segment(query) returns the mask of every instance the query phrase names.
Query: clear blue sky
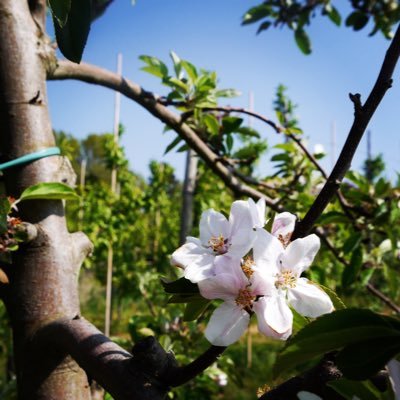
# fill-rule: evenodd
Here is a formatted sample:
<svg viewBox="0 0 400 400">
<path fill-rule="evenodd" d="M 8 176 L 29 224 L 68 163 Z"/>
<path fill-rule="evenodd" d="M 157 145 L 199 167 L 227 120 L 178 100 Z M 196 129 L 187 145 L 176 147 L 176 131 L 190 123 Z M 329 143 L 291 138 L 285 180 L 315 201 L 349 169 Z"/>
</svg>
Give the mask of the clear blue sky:
<svg viewBox="0 0 400 400">
<path fill-rule="evenodd" d="M 169 61 L 169 51 L 174 50 L 179 56 L 192 62 L 197 66 L 216 71 L 220 79 L 220 88 L 234 87 L 242 92 L 241 98 L 230 101 L 231 105 L 248 107 L 248 92 L 254 91 L 255 111 L 274 119 L 272 104 L 276 87 L 281 83 L 287 86 L 289 97 L 298 104 L 297 115 L 311 146 L 319 142 L 330 151 L 332 123 L 336 125 L 337 153 L 343 143 L 353 120 L 353 107 L 348 98 L 348 92 L 360 92 L 364 101 L 373 85 L 389 43 L 380 33 L 368 38 L 369 29 L 357 33 L 343 26 L 338 28 L 325 18 L 316 18 L 309 29 L 314 51 L 309 57 L 301 54 L 294 42 L 292 32 L 285 29 L 270 30 L 256 36 L 256 25 L 241 27 L 240 18 L 248 8 L 261 2 L 252 0 L 208 0 L 198 1 L 176 0 L 138 0 L 136 5 L 132 6 L 130 0 L 116 0 L 102 17 L 93 24 L 83 60 L 115 71 L 117 53 L 122 52 L 124 60 L 123 74 L 148 90 L 164 95 L 166 89 L 158 84 L 158 79 L 139 70 L 142 64 L 138 59 L 138 55 L 147 54 Z M 79 82 L 49 82 L 50 111 L 54 128 L 69 132 L 80 138 L 90 134 L 112 131 L 114 95 L 110 90 Z M 121 121 L 127 128 L 123 140 L 132 169 L 148 176 L 148 164 L 151 159 L 164 160 L 175 166 L 178 178 L 183 176 L 184 156 L 173 152 L 163 158 L 164 149 L 174 137 L 172 131 L 162 135 L 163 125 L 137 104 L 122 97 Z M 400 108 L 400 66 L 396 69 L 394 86 L 389 91 L 369 127 L 372 132 L 372 154 L 383 153 L 388 167 L 387 175 L 392 176 L 399 167 L 400 155 L 399 116 Z M 272 146 L 278 139 L 272 130 L 266 126 L 255 125 Z M 366 146 L 364 140 L 353 163 L 353 168 L 359 168 L 366 155 Z M 267 158 L 259 166 L 261 172 L 272 172 Z M 329 155 L 324 163 L 328 170 L 331 165 Z"/>
</svg>

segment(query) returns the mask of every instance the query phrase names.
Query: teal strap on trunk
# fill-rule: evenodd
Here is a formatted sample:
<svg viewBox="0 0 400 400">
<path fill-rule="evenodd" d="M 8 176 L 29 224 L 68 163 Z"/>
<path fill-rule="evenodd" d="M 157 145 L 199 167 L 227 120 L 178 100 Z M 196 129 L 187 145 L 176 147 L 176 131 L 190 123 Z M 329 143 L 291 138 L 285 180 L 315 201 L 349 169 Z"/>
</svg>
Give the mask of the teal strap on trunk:
<svg viewBox="0 0 400 400">
<path fill-rule="evenodd" d="M 13 167 L 31 162 L 43 158 L 56 155 L 60 155 L 60 149 L 57 147 L 53 147 L 45 149 L 32 153 L 28 154 L 7 162 L 0 164 L 0 171 Z"/>
</svg>

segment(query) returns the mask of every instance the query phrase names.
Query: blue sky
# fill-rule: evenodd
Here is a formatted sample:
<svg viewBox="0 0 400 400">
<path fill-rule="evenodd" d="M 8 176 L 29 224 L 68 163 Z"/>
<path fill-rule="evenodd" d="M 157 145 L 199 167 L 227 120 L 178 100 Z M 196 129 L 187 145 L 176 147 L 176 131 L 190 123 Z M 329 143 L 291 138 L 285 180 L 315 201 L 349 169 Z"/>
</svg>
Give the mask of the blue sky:
<svg viewBox="0 0 400 400">
<path fill-rule="evenodd" d="M 389 42 L 379 34 L 368 38 L 369 29 L 357 33 L 345 27 L 338 28 L 326 18 L 316 18 L 308 30 L 312 40 L 313 52 L 310 56 L 304 56 L 295 45 L 292 32 L 285 29 L 269 30 L 257 36 L 255 24 L 243 28 L 240 24 L 241 17 L 249 7 L 260 2 L 251 0 L 205 0 L 201 1 L 175 0 L 138 0 L 134 7 L 129 0 L 115 0 L 105 14 L 93 24 L 83 60 L 112 70 L 116 69 L 117 52 L 123 53 L 123 74 L 146 89 L 161 94 L 166 93 L 157 78 L 139 70 L 143 63 L 137 57 L 145 53 L 169 62 L 169 53 L 172 49 L 182 58 L 189 60 L 197 66 L 217 71 L 221 88 L 233 87 L 242 92 L 242 97 L 228 102 L 234 106 L 248 107 L 249 91 L 254 92 L 254 110 L 275 120 L 272 107 L 276 87 L 281 83 L 288 87 L 288 95 L 298 105 L 297 115 L 310 147 L 317 143 L 323 144 L 326 150 L 330 152 L 332 123 L 336 126 L 337 154 L 345 139 L 353 120 L 353 108 L 347 93 L 360 93 L 365 100 L 375 81 Z M 108 89 L 73 81 L 49 82 L 49 104 L 54 129 L 61 129 L 83 139 L 87 134 L 111 131 L 113 124 L 114 93 Z M 175 137 L 173 132 L 162 133 L 163 125 L 138 105 L 122 97 L 121 110 L 121 122 L 127 127 L 123 140 L 132 170 L 148 175 L 148 164 L 151 159 L 165 160 L 176 168 L 178 178 L 183 176 L 184 154 L 171 153 L 163 157 L 164 149 Z M 387 174 L 392 177 L 398 169 L 400 158 L 400 137 L 398 133 L 398 114 L 400 110 L 400 68 L 396 69 L 393 88 L 389 90 L 369 127 L 372 133 L 372 154 L 383 153 L 388 166 Z M 255 123 L 254 127 L 266 138 L 271 146 L 280 140 L 270 128 Z M 366 155 L 366 145 L 364 140 L 353 163 L 353 168 L 359 168 Z M 264 175 L 273 171 L 267 158 L 260 163 L 259 172 Z M 324 162 L 327 169 L 331 167 L 329 155 Z"/>
</svg>

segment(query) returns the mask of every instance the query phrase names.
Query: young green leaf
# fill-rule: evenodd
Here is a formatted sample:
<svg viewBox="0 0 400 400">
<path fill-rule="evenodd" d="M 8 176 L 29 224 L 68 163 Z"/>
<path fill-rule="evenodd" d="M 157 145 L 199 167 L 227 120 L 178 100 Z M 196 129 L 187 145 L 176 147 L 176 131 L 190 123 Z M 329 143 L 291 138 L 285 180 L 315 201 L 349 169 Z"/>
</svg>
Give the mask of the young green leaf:
<svg viewBox="0 0 400 400">
<path fill-rule="evenodd" d="M 74 189 L 67 185 L 63 183 L 57 182 L 47 182 L 45 183 L 41 183 L 31 186 L 24 190 L 19 198 L 16 203 L 21 201 L 28 200 L 35 200 L 39 199 L 52 200 L 59 200 L 63 199 L 68 200 L 74 200 L 79 199 L 79 196 Z"/>
<path fill-rule="evenodd" d="M 6 196 L 2 195 L 1 197 L 0 195 L 0 234 L 5 234 L 3 233 L 7 232 L 8 227 L 7 224 L 7 215 L 10 213 L 11 209 L 11 205 L 9 200 Z"/>
<path fill-rule="evenodd" d="M 194 294 L 199 293 L 199 290 L 198 285 L 193 283 L 187 279 L 183 277 L 177 280 L 173 281 L 169 281 L 164 278 L 161 278 L 161 282 L 163 286 L 166 293 L 175 294 Z"/>
<path fill-rule="evenodd" d="M 311 360 L 327 352 L 338 349 L 351 344 L 376 338 L 398 337 L 400 333 L 399 329 L 394 329 L 392 325 L 379 315 L 369 310 L 361 309 L 342 309 L 320 317 L 306 326 L 295 335 L 287 344 L 280 354 L 275 365 L 274 370 L 275 376 L 299 363 Z"/>
<path fill-rule="evenodd" d="M 333 388 L 333 389 L 347 400 L 352 400 L 356 397 L 360 399 L 367 400 L 381 400 L 381 394 L 370 382 L 366 381 L 355 381 L 343 378 L 338 380 L 328 382 L 327 385 Z"/>
<path fill-rule="evenodd" d="M 214 115 L 210 114 L 206 114 L 203 116 L 203 120 L 206 126 L 208 131 L 212 134 L 210 135 L 216 136 L 219 134 L 219 130 L 220 128 L 219 123 L 217 119 Z"/>
<path fill-rule="evenodd" d="M 187 304 L 184 312 L 183 321 L 193 321 L 197 319 L 202 315 L 209 305 L 210 304 L 210 300 L 203 298 L 198 300 L 191 302 Z"/>
<path fill-rule="evenodd" d="M 166 148 L 164 155 L 171 151 L 174 148 L 183 140 L 180 136 L 177 136 Z"/>
<path fill-rule="evenodd" d="M 57 18 L 53 15 L 53 21 L 55 29 L 56 37 L 59 48 L 63 55 L 68 59 L 76 63 L 80 63 L 90 29 L 91 21 L 91 0 L 71 0 L 70 10 L 69 11 L 67 20 L 65 24 L 61 25 Z"/>
<path fill-rule="evenodd" d="M 295 32 L 295 40 L 299 48 L 303 53 L 307 55 L 311 53 L 311 43 L 309 38 L 307 34 L 304 30 L 305 29 L 297 29 Z"/>
<path fill-rule="evenodd" d="M 138 58 L 147 64 L 146 66 L 140 69 L 144 71 L 161 78 L 166 78 L 168 75 L 168 69 L 167 67 L 162 61 L 155 57 L 144 55 L 142 55 Z"/>
</svg>

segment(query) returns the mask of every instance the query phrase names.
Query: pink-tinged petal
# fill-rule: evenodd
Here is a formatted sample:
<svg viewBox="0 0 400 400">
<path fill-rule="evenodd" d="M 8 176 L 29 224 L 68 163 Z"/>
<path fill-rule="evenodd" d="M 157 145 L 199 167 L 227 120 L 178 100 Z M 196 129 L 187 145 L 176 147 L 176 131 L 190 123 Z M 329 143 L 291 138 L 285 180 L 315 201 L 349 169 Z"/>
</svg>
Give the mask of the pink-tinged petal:
<svg viewBox="0 0 400 400">
<path fill-rule="evenodd" d="M 262 272 L 258 270 L 254 270 L 254 271 L 250 279 L 252 293 L 257 296 L 273 296 L 277 294 L 277 290 L 275 286 L 275 279 L 273 275 L 265 273 L 260 273 Z"/>
<path fill-rule="evenodd" d="M 220 274 L 212 277 L 198 282 L 200 293 L 204 298 L 211 299 L 221 299 L 227 301 L 229 300 L 234 301 L 238 295 L 240 289 L 243 289 L 247 286 L 248 282 L 246 278 L 242 280 L 233 274 L 225 273 Z"/>
<path fill-rule="evenodd" d="M 257 238 L 253 246 L 253 255 L 256 266 L 255 268 L 262 272 L 271 273 L 269 274 L 274 275 L 279 272 L 278 265 L 278 259 L 280 255 L 284 252 L 284 248 L 282 244 L 276 237 L 272 235 L 264 229 L 258 229 L 257 232 Z"/>
<path fill-rule="evenodd" d="M 253 309 L 257 315 L 258 324 L 260 332 L 268 336 L 275 335 L 273 336 L 284 340 L 291 334 L 293 322 L 293 315 L 285 300 L 284 296 L 279 295 L 275 296 L 263 297 L 253 304 Z"/>
<path fill-rule="evenodd" d="M 232 204 L 229 218 L 229 222 L 231 226 L 231 235 L 233 236 L 240 230 L 253 230 L 253 225 L 252 220 L 249 209 L 249 205 L 247 201 L 243 201 L 239 200 L 241 201 L 236 201 Z"/>
<path fill-rule="evenodd" d="M 216 346 L 228 346 L 238 340 L 247 329 L 250 319 L 250 315 L 244 310 L 233 302 L 225 302 L 215 310 L 212 315 L 205 331 L 205 335 L 210 343 Z"/>
<path fill-rule="evenodd" d="M 226 239 L 230 237 L 231 232 L 229 223 L 224 215 L 212 209 L 210 209 L 203 212 L 200 221 L 200 241 L 205 247 L 209 246 L 209 240 L 213 237 L 215 238 L 221 236 Z"/>
<path fill-rule="evenodd" d="M 252 247 L 255 240 L 257 236 L 255 231 L 253 229 L 249 229 L 243 228 L 244 229 L 239 229 L 234 232 L 231 237 L 230 246 L 227 253 L 231 256 L 238 258 L 244 257 L 248 253 Z"/>
<path fill-rule="evenodd" d="M 234 276 L 238 283 L 238 287 L 244 287 L 249 284 L 249 280 L 245 275 L 241 267 L 241 258 L 230 257 L 229 252 L 227 254 L 216 256 L 214 261 L 215 275 L 226 273 Z"/>
<path fill-rule="evenodd" d="M 271 232 L 273 236 L 279 237 L 280 234 L 284 238 L 295 230 L 294 229 L 296 220 L 296 216 L 288 212 L 282 212 L 284 213 L 280 213 L 275 216 Z"/>
<path fill-rule="evenodd" d="M 298 313 L 304 316 L 315 318 L 321 315 L 332 312 L 334 309 L 333 304 L 329 296 L 320 288 L 305 278 L 299 278 L 294 288 L 288 290 L 288 302 Z"/>
<path fill-rule="evenodd" d="M 400 400 L 400 362 L 395 359 L 392 359 L 392 360 L 388 362 L 387 367 L 389 374 L 389 378 L 395 397 L 396 400 Z"/>
<path fill-rule="evenodd" d="M 281 258 L 281 269 L 286 270 L 290 270 L 294 272 L 298 276 L 310 266 L 312 262 L 320 247 L 320 240 L 314 233 L 303 238 L 300 238 L 295 240 L 289 244 Z"/>
<path fill-rule="evenodd" d="M 265 200 L 260 198 L 256 204 L 253 199 L 249 198 L 248 201 L 250 214 L 252 219 L 253 227 L 254 228 L 263 228 L 265 224 L 266 220 L 265 218 L 266 208 Z"/>
</svg>

